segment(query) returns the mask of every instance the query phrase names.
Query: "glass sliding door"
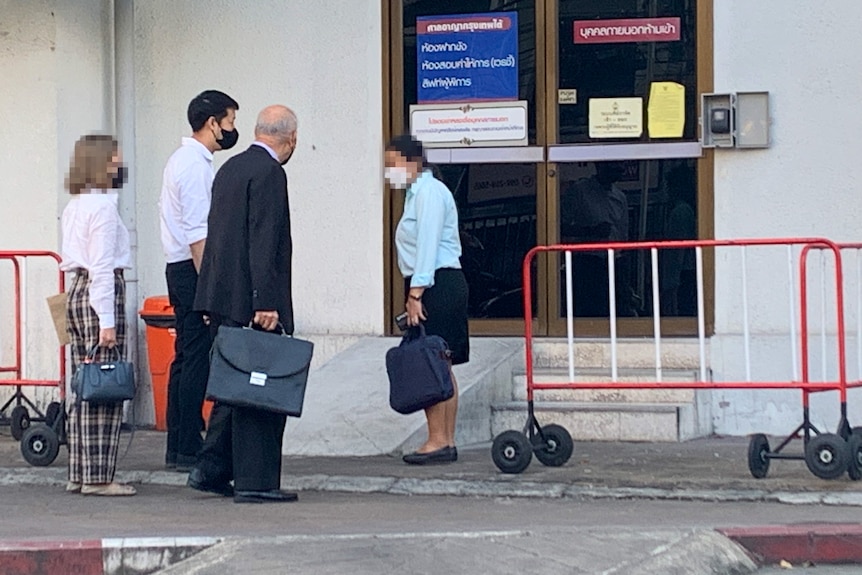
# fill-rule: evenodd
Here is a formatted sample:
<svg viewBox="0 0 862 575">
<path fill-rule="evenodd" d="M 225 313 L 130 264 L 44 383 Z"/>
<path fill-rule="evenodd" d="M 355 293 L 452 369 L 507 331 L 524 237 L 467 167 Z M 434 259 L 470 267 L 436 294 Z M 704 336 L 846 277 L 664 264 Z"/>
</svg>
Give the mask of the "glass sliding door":
<svg viewBox="0 0 862 575">
<path fill-rule="evenodd" d="M 493 19 L 495 14 L 515 13 L 517 23 L 517 99 L 527 103 L 527 145 L 428 147 L 428 157 L 438 177 L 452 190 L 459 210 L 463 253 L 461 262 L 470 286 L 469 310 L 473 335 L 517 335 L 523 333 L 523 298 L 521 265 L 527 250 L 538 244 L 710 238 L 712 226 L 712 151 L 703 152 L 698 141 L 698 94 L 711 91 L 711 0 L 385 0 L 389 30 L 388 130 L 393 134 L 410 131 L 410 108 L 419 102 L 422 75 L 418 29 L 430 17 L 453 23 L 467 15 Z M 619 252 L 615 261 L 618 334 L 635 336 L 651 333 L 653 306 L 650 253 Z M 696 334 L 694 264 L 690 249 L 664 252 L 659 259 L 660 313 L 665 335 Z M 607 335 L 609 310 L 608 264 L 606 253 L 577 253 L 573 262 L 575 332 L 580 336 Z M 543 256 L 536 259 L 532 285 L 535 334 L 565 334 L 566 303 L 563 258 Z M 392 316 L 404 309 L 403 285 L 390 249 L 387 302 Z M 403 205 L 403 194 L 387 192 L 387 242 L 391 242 Z M 712 255 L 705 251 L 708 314 L 711 309 Z"/>
<path fill-rule="evenodd" d="M 549 144 L 552 239 L 569 244 L 698 238 L 698 165 L 702 152 L 697 139 L 698 64 L 697 55 L 697 0 L 558 0 L 548 19 L 554 26 L 553 67 L 557 72 L 549 80 L 549 121 L 552 125 Z M 648 252 L 616 251 L 615 256 L 615 301 L 620 333 L 634 335 L 651 331 L 653 311 L 651 260 Z M 576 334 L 602 336 L 609 332 L 610 291 L 607 252 L 575 252 L 572 269 Z M 690 249 L 662 252 L 659 259 L 659 280 L 662 318 L 690 318 L 665 321 L 663 329 L 680 334 L 693 333 L 695 309 L 694 257 Z M 551 333 L 562 333 L 567 312 L 564 258 L 558 257 L 552 266 L 559 272 L 551 275 Z"/>
<path fill-rule="evenodd" d="M 400 116 L 394 123 L 396 130 L 406 132 L 409 128 L 410 106 L 419 103 L 419 51 L 423 47 L 417 45 L 417 21 L 427 17 L 438 17 L 445 22 L 462 15 L 493 15 L 499 13 L 515 13 L 517 20 L 517 99 L 527 102 L 527 146 L 428 148 L 427 155 L 439 179 L 445 182 L 454 195 L 459 212 L 463 253 L 461 262 L 470 287 L 469 312 L 472 333 L 518 334 L 523 332 L 523 298 L 521 265 L 526 252 L 535 245 L 546 242 L 545 216 L 544 133 L 543 50 L 539 50 L 539 15 L 536 0 L 405 0 L 401 3 L 400 42 L 397 48 L 402 56 L 400 89 Z M 547 296 L 537 280 L 533 304 L 537 328 L 543 329 Z M 403 289 L 393 286 L 393 309 L 403 306 Z M 393 198 L 393 218 L 397 220 L 401 207 L 399 198 Z"/>
</svg>

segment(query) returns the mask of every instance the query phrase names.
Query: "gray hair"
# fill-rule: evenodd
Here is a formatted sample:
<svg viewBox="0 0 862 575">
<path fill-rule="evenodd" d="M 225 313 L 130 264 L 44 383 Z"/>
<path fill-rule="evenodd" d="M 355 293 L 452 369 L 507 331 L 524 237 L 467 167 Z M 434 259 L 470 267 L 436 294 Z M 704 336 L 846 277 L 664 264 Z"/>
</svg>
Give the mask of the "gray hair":
<svg viewBox="0 0 862 575">
<path fill-rule="evenodd" d="M 274 109 L 272 107 L 263 110 L 258 116 L 254 132 L 256 136 L 267 136 L 280 141 L 288 140 L 297 130 L 297 119 L 295 115 L 291 110 L 281 107 Z"/>
</svg>

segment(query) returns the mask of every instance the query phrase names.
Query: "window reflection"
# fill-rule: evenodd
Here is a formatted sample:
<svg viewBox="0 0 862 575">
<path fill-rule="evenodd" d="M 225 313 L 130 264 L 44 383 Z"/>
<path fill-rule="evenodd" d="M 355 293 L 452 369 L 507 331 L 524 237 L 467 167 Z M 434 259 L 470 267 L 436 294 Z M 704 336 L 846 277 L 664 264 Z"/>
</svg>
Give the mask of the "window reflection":
<svg viewBox="0 0 862 575">
<path fill-rule="evenodd" d="M 461 229 L 462 256 L 461 263 L 470 288 L 469 315 L 473 318 L 523 318 L 521 274 L 523 258 L 529 250 L 536 245 L 536 166 L 532 164 L 470 164 L 436 166 L 437 173 L 455 195 Z M 536 310 L 535 296 L 532 309 Z"/>
<path fill-rule="evenodd" d="M 569 244 L 632 241 L 654 241 L 697 238 L 696 161 L 687 159 L 648 161 L 594 162 L 561 165 L 559 170 L 560 242 Z M 659 265 L 661 316 L 696 316 L 696 287 L 694 254 L 692 249 L 660 250 Z M 651 316 L 653 312 L 651 265 L 649 251 L 630 251 L 616 250 L 615 255 L 616 295 L 616 314 L 621 317 Z M 579 317 L 609 317 L 608 258 L 606 251 L 573 252 L 572 281 L 574 296 L 574 316 Z M 560 257 L 561 315 L 566 315 L 565 266 Z"/>
</svg>

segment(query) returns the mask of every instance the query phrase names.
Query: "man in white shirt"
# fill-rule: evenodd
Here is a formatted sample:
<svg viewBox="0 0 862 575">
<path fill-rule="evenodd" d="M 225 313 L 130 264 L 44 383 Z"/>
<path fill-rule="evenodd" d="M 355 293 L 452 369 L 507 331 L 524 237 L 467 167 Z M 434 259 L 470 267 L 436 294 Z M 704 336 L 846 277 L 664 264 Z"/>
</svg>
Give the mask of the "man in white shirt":
<svg viewBox="0 0 862 575">
<path fill-rule="evenodd" d="M 211 89 L 196 96 L 189 104 L 187 115 L 193 134 L 182 139 L 182 144 L 171 156 L 164 169 L 162 190 L 159 202 L 162 245 L 167 263 L 166 274 L 169 298 L 176 317 L 175 358 L 171 366 L 168 386 L 166 467 L 187 473 L 194 464 L 202 442 L 201 432 L 205 426 L 201 412 L 207 383 L 211 342 L 208 328 L 201 313 L 193 311 L 197 282 L 207 236 L 212 184 L 214 178 L 213 155 L 215 151 L 231 149 L 239 137 L 234 125 L 238 103 L 228 95 Z"/>
</svg>

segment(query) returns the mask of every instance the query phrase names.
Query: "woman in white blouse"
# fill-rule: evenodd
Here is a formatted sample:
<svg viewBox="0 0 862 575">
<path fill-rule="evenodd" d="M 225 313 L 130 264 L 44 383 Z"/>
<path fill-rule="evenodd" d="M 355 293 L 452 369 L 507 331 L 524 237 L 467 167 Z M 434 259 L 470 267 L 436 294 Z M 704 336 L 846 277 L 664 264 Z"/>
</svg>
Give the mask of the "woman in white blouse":
<svg viewBox="0 0 862 575">
<path fill-rule="evenodd" d="M 102 361 L 125 353 L 125 287 L 122 270 L 131 268 L 129 233 L 119 217 L 117 191 L 126 180 L 126 169 L 122 164 L 117 140 L 108 135 L 87 135 L 77 141 L 67 180 L 67 188 L 72 197 L 62 215 L 62 270 L 74 274 L 68 293 L 67 325 L 71 341 L 71 354 L 73 369 L 86 360 L 88 352 L 98 346 L 96 361 Z M 93 404 L 71 397 L 68 422 L 69 478 L 66 490 L 87 495 L 116 496 L 135 495 L 135 488 L 114 482 L 122 414 L 122 402 L 114 404 Z"/>
</svg>

